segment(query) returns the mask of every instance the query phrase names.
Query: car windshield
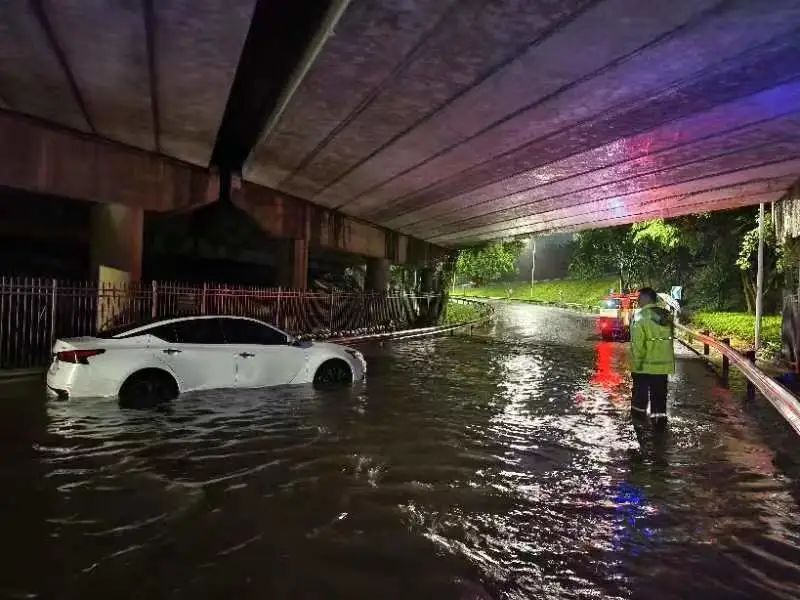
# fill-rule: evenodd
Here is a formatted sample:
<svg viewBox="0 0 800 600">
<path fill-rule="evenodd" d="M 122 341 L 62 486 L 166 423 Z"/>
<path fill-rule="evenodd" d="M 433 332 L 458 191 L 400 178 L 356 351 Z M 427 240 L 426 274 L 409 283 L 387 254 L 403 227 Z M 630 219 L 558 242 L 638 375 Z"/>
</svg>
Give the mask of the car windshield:
<svg viewBox="0 0 800 600">
<path fill-rule="evenodd" d="M 607 299 L 601 302 L 603 308 L 616 309 L 620 308 L 621 304 L 621 300 L 617 299 Z"/>
</svg>

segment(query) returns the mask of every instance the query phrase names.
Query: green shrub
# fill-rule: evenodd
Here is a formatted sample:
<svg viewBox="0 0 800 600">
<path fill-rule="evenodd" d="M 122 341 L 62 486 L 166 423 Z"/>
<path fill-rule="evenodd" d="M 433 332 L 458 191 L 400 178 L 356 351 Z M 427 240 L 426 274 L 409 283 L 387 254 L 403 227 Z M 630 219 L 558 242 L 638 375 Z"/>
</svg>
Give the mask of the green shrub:
<svg viewBox="0 0 800 600">
<path fill-rule="evenodd" d="M 441 322 L 442 325 L 452 325 L 477 320 L 481 315 L 480 307 L 472 305 L 458 303 L 451 301 L 448 303 Z"/>
<path fill-rule="evenodd" d="M 754 342 L 755 317 L 751 314 L 739 312 L 695 312 L 691 318 L 691 325 L 697 329 L 707 329 L 716 337 L 731 337 L 733 345 L 739 347 L 753 346 Z M 765 344 L 781 344 L 781 315 L 767 315 L 762 318 L 762 339 Z"/>
<path fill-rule="evenodd" d="M 713 311 L 732 311 L 745 305 L 743 297 L 739 272 L 720 262 L 711 261 L 707 264 L 697 268 L 694 274 L 687 282 L 685 293 L 689 306 L 698 310 Z"/>
</svg>

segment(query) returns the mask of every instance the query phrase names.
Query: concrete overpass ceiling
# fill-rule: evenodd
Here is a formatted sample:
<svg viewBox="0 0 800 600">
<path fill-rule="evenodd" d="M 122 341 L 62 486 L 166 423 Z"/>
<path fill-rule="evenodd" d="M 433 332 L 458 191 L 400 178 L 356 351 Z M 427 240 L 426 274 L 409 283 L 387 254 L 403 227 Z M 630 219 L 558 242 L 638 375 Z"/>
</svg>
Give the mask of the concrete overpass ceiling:
<svg viewBox="0 0 800 600">
<path fill-rule="evenodd" d="M 680 0 L 658 3 L 629 0 L 488 1 L 476 0 L 354 0 L 271 133 L 255 147 L 245 167 L 245 178 L 379 224 L 446 245 L 460 245 L 497 237 L 558 229 L 570 229 L 739 205 L 778 197 L 796 175 L 800 153 L 800 0 Z"/>
<path fill-rule="evenodd" d="M 666 3 L 635 0 L 340 0 L 274 2 L 267 0 L 9 0 L 0 3 L 0 110 L 10 132 L 33 128 L 11 113 L 19 113 L 205 167 L 213 164 L 234 172 L 242 167 L 245 179 L 428 241 L 454 246 L 536 231 L 567 230 L 775 199 L 797 175 L 800 156 L 800 0 L 674 0 Z M 55 167 L 38 169 L 37 165 L 73 165 L 68 148 L 109 148 L 113 145 L 49 142 L 72 134 L 61 129 L 28 147 L 26 179 L 38 185 L 65 175 Z M 135 203 L 170 160 L 151 154 L 138 158 L 152 165 L 145 172 L 126 160 L 110 161 L 133 174 Z M 0 183 L 12 187 L 21 179 L 11 165 Z M 120 198 L 114 185 L 100 195 L 87 188 L 86 197 Z M 331 23 L 336 27 L 317 55 L 313 50 Z M 73 187 L 52 186 L 35 190 L 56 194 Z"/>
<path fill-rule="evenodd" d="M 256 0 L 10 0 L 0 3 L 0 103 L 8 110 L 24 113 L 72 128 L 203 166 L 208 166 Z"/>
</svg>

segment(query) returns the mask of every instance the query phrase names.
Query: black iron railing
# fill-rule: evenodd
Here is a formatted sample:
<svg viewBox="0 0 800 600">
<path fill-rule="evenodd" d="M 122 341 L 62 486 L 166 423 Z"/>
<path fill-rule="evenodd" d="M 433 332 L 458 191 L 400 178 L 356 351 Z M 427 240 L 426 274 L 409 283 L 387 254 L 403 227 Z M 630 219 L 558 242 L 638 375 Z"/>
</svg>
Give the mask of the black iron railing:
<svg viewBox="0 0 800 600">
<path fill-rule="evenodd" d="M 247 316 L 261 319 L 299 337 L 316 339 L 349 337 L 437 325 L 442 309 L 442 297 L 438 295 L 418 295 L 402 293 L 363 293 L 343 292 L 325 293 L 275 288 L 248 287 L 211 283 L 198 285 L 173 282 L 127 283 L 74 282 L 40 278 L 0 277 L 0 369 L 37 367 L 49 363 L 52 344 L 58 338 L 91 335 L 111 327 L 122 326 L 160 317 L 214 314 Z"/>
</svg>

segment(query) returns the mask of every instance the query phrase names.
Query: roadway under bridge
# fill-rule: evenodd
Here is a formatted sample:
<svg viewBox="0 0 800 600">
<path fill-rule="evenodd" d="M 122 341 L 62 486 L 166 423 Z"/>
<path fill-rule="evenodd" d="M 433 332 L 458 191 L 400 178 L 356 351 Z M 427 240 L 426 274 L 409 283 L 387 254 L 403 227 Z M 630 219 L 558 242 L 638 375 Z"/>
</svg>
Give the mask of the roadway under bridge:
<svg viewBox="0 0 800 600">
<path fill-rule="evenodd" d="M 143 213 L 191 211 L 223 199 L 245 211 L 272 237 L 283 240 L 288 283 L 304 286 L 309 250 L 347 252 L 369 260 L 378 285 L 389 263 L 427 264 L 450 248 L 508 236 L 588 228 L 773 201 L 787 194 L 800 172 L 800 3 L 796 0 L 678 0 L 656 3 L 633 0 L 573 0 L 522 2 L 515 0 L 311 0 L 286 4 L 259 0 L 178 0 L 127 2 L 12 0 L 0 5 L 0 209 L 24 192 L 96 203 L 95 221 L 113 233 L 92 232 L 93 250 L 100 258 L 136 275 Z"/>
<path fill-rule="evenodd" d="M 797 438 L 766 401 L 748 402 L 736 379 L 729 390 L 690 352 L 679 353 L 670 395 L 670 429 L 663 436 L 648 426 L 631 427 L 627 347 L 595 339 L 593 319 L 554 308 L 503 304 L 492 327 L 470 337 L 448 336 L 359 346 L 369 361 L 367 382 L 352 388 L 315 391 L 311 386 L 206 391 L 188 395 L 164 411 L 122 410 L 111 398 L 45 403 L 41 385 L 22 387 L 13 396 L 0 384 L 0 426 L 4 452 L 0 478 L 6 498 L 0 526 L 12 545 L 0 574 L 3 597 L 82 598 L 161 598 L 167 589 L 176 598 L 350 598 L 471 600 L 674 599 L 781 600 L 800 597 L 800 531 L 797 495 L 800 472 Z"/>
</svg>

